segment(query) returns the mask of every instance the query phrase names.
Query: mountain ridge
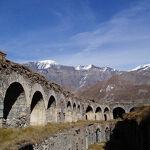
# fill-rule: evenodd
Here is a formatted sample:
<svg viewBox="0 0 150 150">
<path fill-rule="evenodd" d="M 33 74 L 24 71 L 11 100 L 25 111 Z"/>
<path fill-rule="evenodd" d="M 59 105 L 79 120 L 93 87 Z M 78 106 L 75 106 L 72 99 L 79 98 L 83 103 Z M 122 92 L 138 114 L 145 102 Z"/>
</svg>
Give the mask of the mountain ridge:
<svg viewBox="0 0 150 150">
<path fill-rule="evenodd" d="M 91 64 L 90 65 L 80 66 L 82 65 L 78 66 L 74 67 L 75 66 L 69 66 L 61 65 L 54 61 L 50 60 L 51 61 L 46 60 L 44 61 L 40 61 L 24 63 L 24 65 L 28 67 L 32 70 L 41 74 L 45 76 L 47 80 L 51 82 L 55 82 L 59 84 L 67 90 L 68 90 L 75 93 L 76 92 L 80 89 L 86 85 L 87 89 L 88 88 L 95 84 L 99 81 L 102 81 L 107 79 L 113 76 L 121 73 L 121 71 L 108 67 L 98 67 Z"/>
<path fill-rule="evenodd" d="M 121 87 L 124 87 L 124 91 L 127 86 L 129 89 L 137 85 L 140 86 L 149 83 L 149 78 L 147 81 L 147 77 L 150 77 L 150 65 L 148 64 L 139 66 L 135 68 L 130 71 L 121 71 L 108 67 L 99 67 L 92 65 L 93 64 L 82 66 L 84 65 L 76 66 L 77 67 L 71 66 L 67 66 L 59 64 L 56 62 L 52 60 L 45 60 L 43 61 L 29 62 L 25 64 L 24 65 L 28 67 L 32 70 L 41 74 L 46 77 L 47 80 L 51 82 L 55 82 L 60 85 L 67 90 L 71 92 L 75 93 L 80 96 L 84 95 L 84 93 L 88 95 L 90 95 L 86 91 L 94 86 L 98 87 L 98 85 L 99 81 L 101 86 L 103 82 L 103 87 L 107 82 L 109 83 L 116 78 L 115 82 L 117 83 L 118 91 L 118 89 L 121 90 L 122 89 L 121 93 L 123 93 L 123 88 Z M 107 91 L 114 89 L 115 88 L 111 85 L 107 87 L 105 87 L 105 91 L 107 88 Z M 110 98 L 110 96 L 106 95 L 104 96 L 108 98 Z M 92 92 L 96 94 L 93 89 L 92 88 Z M 118 85 L 119 81 L 121 84 Z M 95 87 L 93 88 L 97 91 Z M 100 94 L 98 93 L 97 93 L 98 96 Z M 89 97 L 92 98 L 94 97 Z"/>
</svg>

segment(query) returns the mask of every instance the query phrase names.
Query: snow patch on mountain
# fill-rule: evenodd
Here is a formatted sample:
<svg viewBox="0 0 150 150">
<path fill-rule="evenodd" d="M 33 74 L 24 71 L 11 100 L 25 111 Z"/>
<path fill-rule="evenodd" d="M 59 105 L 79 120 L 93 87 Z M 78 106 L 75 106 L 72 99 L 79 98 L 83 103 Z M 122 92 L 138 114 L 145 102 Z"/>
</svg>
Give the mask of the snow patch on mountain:
<svg viewBox="0 0 150 150">
<path fill-rule="evenodd" d="M 91 69 L 93 65 L 91 64 L 86 66 L 80 66 L 82 65 L 75 67 L 75 70 L 87 70 Z"/>
<path fill-rule="evenodd" d="M 108 92 L 114 89 L 115 88 L 114 85 L 108 85 L 106 89 L 106 92 Z"/>
<path fill-rule="evenodd" d="M 88 74 L 84 74 L 86 75 L 82 78 L 81 79 L 79 82 L 80 86 L 79 88 L 84 86 L 86 82 Z"/>
<path fill-rule="evenodd" d="M 40 61 L 36 62 L 38 69 L 45 69 L 49 68 L 53 65 L 58 65 L 58 63 L 52 60 L 42 60 L 44 61 Z"/>
<path fill-rule="evenodd" d="M 146 65 L 142 65 L 135 67 L 137 68 L 135 68 L 130 71 L 135 71 L 146 70 L 150 69 L 150 64 L 144 64 Z"/>
<path fill-rule="evenodd" d="M 110 71 L 116 71 L 118 70 L 108 67 L 105 67 L 101 68 L 102 73 L 103 72 Z"/>
</svg>

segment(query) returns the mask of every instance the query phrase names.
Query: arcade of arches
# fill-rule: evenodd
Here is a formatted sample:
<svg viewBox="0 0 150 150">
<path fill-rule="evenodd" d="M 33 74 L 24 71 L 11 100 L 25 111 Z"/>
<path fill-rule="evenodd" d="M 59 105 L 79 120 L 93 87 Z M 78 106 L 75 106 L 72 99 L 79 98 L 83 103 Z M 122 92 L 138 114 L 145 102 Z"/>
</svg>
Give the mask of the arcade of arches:
<svg viewBox="0 0 150 150">
<path fill-rule="evenodd" d="M 47 103 L 46 103 L 44 95 L 43 96 L 44 93 L 39 90 L 40 91 L 35 91 L 31 97 L 31 103 L 28 107 L 27 104 L 26 92 L 23 87 L 19 82 L 15 82 L 11 84 L 10 84 L 5 93 L 4 102 L 3 117 L 5 121 L 3 122 L 8 126 L 13 126 L 11 127 L 20 126 L 17 124 L 22 124 L 22 128 L 23 126 L 32 125 L 44 125 L 49 122 L 75 122 L 79 120 L 104 120 L 106 121 L 112 119 L 123 118 L 123 114 L 126 113 L 124 109 L 120 107 L 116 107 L 111 111 L 109 107 L 103 107 L 103 110 L 99 105 L 98 107 L 94 107 L 91 105 L 86 105 L 86 108 L 83 103 L 82 105 L 76 102 L 72 102 L 72 100 L 68 100 L 68 101 L 61 99 L 60 105 L 58 105 L 58 99 L 55 95 L 50 95 L 50 96 Z M 85 109 L 85 114 L 84 112 Z"/>
</svg>

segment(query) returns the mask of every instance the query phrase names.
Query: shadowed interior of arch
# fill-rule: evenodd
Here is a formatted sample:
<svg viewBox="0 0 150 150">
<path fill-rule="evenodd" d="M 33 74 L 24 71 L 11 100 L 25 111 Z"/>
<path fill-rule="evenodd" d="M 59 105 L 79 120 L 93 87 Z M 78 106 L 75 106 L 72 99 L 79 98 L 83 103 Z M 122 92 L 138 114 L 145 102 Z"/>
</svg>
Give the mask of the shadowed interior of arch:
<svg viewBox="0 0 150 150">
<path fill-rule="evenodd" d="M 123 119 L 123 114 L 125 114 L 125 110 L 124 109 L 120 107 L 116 107 L 115 109 L 114 107 L 113 114 L 113 118 L 115 119 L 119 118 Z"/>
<path fill-rule="evenodd" d="M 76 122 L 78 118 L 77 113 L 77 106 L 75 102 L 73 105 L 73 108 L 72 119 L 75 123 Z"/>
<path fill-rule="evenodd" d="M 69 100 L 67 103 L 67 109 L 71 109 L 71 102 Z"/>
<path fill-rule="evenodd" d="M 66 122 L 72 122 L 72 111 L 71 113 L 72 109 L 72 106 L 70 101 L 68 101 L 67 104 L 66 116 L 65 117 Z"/>
<path fill-rule="evenodd" d="M 55 97 L 53 95 L 51 96 L 50 97 L 48 102 L 47 111 L 47 118 L 48 122 L 56 122 L 57 120 L 57 116 L 56 103 Z"/>
<path fill-rule="evenodd" d="M 105 141 L 108 141 L 110 137 L 110 134 L 109 129 L 110 128 L 106 127 L 105 132 Z"/>
<path fill-rule="evenodd" d="M 78 103 L 77 111 L 78 109 L 78 113 L 80 113 L 80 105 Z"/>
<path fill-rule="evenodd" d="M 31 105 L 30 110 L 31 108 L 30 124 L 33 125 L 45 125 L 46 118 L 45 115 L 45 107 L 44 103 L 43 96 L 40 91 L 36 91 L 33 96 Z"/>
<path fill-rule="evenodd" d="M 73 110 L 76 110 L 76 104 L 74 102 L 73 106 Z"/>
<path fill-rule="evenodd" d="M 130 110 L 130 112 L 134 111 L 136 108 L 137 107 L 132 107 Z"/>
<path fill-rule="evenodd" d="M 101 140 L 101 132 L 99 128 L 97 128 L 96 133 L 96 142 L 100 142 Z"/>
<path fill-rule="evenodd" d="M 93 109 L 91 106 L 88 106 L 86 110 L 86 120 L 95 120 Z"/>
<path fill-rule="evenodd" d="M 54 97 L 55 96 L 51 96 L 48 103 L 47 109 L 48 109 L 52 107 L 56 107 L 56 101 Z"/>
<path fill-rule="evenodd" d="M 26 102 L 25 93 L 23 88 L 21 84 L 17 82 L 15 82 L 11 84 L 8 88 L 5 95 L 4 102 L 3 117 L 4 119 L 8 119 L 7 122 L 7 123 L 12 124 L 12 120 L 14 125 L 16 123 L 21 121 L 18 119 L 24 117 L 25 117 L 27 113 L 26 111 L 27 107 L 26 106 Z"/>
<path fill-rule="evenodd" d="M 104 120 L 107 121 L 109 116 L 109 109 L 106 107 L 104 110 Z"/>
<path fill-rule="evenodd" d="M 95 113 L 95 120 L 102 120 L 102 111 L 100 107 L 97 107 Z"/>
</svg>

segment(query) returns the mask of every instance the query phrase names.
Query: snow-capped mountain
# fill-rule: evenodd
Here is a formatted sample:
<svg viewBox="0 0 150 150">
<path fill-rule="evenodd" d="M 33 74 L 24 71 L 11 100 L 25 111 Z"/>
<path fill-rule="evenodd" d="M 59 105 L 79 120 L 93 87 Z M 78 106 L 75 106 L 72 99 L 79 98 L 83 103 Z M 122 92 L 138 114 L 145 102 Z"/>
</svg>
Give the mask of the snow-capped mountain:
<svg viewBox="0 0 150 150">
<path fill-rule="evenodd" d="M 115 75 L 120 74 L 120 71 L 118 71 L 112 68 L 106 67 L 97 67 L 93 65 L 79 66 L 73 67 L 75 66 L 67 66 L 61 65 L 56 62 L 52 60 L 43 60 L 45 61 L 30 62 L 23 64 L 28 67 L 32 70 L 36 72 L 38 72 L 45 76 L 47 79 L 48 80 L 52 82 L 55 82 L 61 85 L 68 90 L 75 92 L 79 89 L 81 90 L 84 86 L 84 88 L 89 88 L 89 87 L 94 85 L 95 84 L 99 81 L 107 80 L 109 78 Z"/>
<path fill-rule="evenodd" d="M 59 65 L 56 61 L 50 60 L 45 60 L 41 61 L 31 62 L 25 63 L 25 65 L 30 65 L 28 66 L 33 65 L 37 67 L 37 69 L 41 70 L 39 69 L 46 69 L 50 68 L 50 67 L 55 65 Z"/>
<path fill-rule="evenodd" d="M 132 71 L 145 70 L 146 70 L 150 69 L 150 64 L 144 64 L 146 65 L 142 65 L 135 67 L 137 68 L 132 69 Z"/>
<path fill-rule="evenodd" d="M 46 60 L 42 61 L 38 61 L 37 63 L 38 69 L 46 69 L 52 66 L 53 65 L 58 65 L 58 63 L 52 60 Z"/>
<path fill-rule="evenodd" d="M 137 68 L 135 68 L 130 71 L 136 71 L 142 73 L 142 74 L 150 76 L 150 64 L 144 64 L 146 65 L 142 65 L 135 67 Z"/>
</svg>

